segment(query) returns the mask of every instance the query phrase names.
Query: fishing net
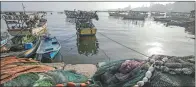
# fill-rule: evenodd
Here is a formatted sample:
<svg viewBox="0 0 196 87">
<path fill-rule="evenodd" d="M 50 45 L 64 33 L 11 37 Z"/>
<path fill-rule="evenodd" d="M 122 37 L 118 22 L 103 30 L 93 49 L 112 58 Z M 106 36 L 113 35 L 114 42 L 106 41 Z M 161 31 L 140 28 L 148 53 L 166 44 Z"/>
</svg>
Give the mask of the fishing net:
<svg viewBox="0 0 196 87">
<path fill-rule="evenodd" d="M 9 57 L 4 57 L 6 58 L 2 58 L 1 61 L 1 74 L 0 72 L 1 78 L 0 80 L 1 84 L 2 84 L 13 79 L 22 74 L 28 73 L 31 72 L 46 72 L 52 70 L 54 70 L 54 68 L 49 66 L 39 64 L 37 61 L 30 59 L 23 58 Z"/>
<path fill-rule="evenodd" d="M 93 77 L 93 80 L 101 83 L 103 87 L 130 87 L 136 84 L 139 80 L 143 79 L 144 76 L 146 71 L 147 71 L 148 67 L 145 67 L 148 65 L 144 64 L 141 66 L 139 66 L 131 71 L 131 72 L 127 73 L 130 75 L 127 78 L 122 80 L 117 77 L 116 74 L 117 73 L 119 73 L 118 69 L 120 68 L 123 62 L 125 62 L 125 60 L 121 60 L 119 61 L 113 61 L 100 64 L 98 70 Z M 136 59 L 132 59 L 132 60 L 140 62 L 143 62 L 141 61 Z"/>
<path fill-rule="evenodd" d="M 31 73 L 23 74 L 15 78 L 14 79 L 3 84 L 5 86 L 53 86 L 57 84 L 66 84 L 67 82 L 82 83 L 86 82 L 88 79 L 87 77 L 76 73 L 73 71 L 57 70 L 53 70 L 55 71 L 51 71 L 42 73 Z"/>
<path fill-rule="evenodd" d="M 167 71 L 163 69 L 157 69 L 157 67 L 153 74 L 151 78 L 149 83 L 145 85 L 147 86 L 145 87 L 195 87 L 195 57 L 193 56 L 176 57 L 174 56 L 157 55 L 154 55 L 150 58 L 153 58 L 157 60 L 164 59 L 162 58 L 167 57 L 169 60 L 165 63 L 165 67 L 166 66 L 170 68 L 170 71 Z M 189 70 L 185 72 L 189 73 L 187 72 L 193 72 L 190 74 L 185 74 L 181 71 L 181 72 L 179 71 L 185 68 Z M 178 70 L 178 72 L 175 71 Z"/>
<path fill-rule="evenodd" d="M 175 56 L 156 55 L 154 55 L 150 58 L 157 60 L 161 60 L 165 57 L 169 58 L 167 62 L 165 62 L 164 67 L 168 67 L 171 69 L 168 71 L 163 70 L 166 68 L 159 68 L 155 67 L 155 71 L 152 74 L 151 80 L 147 82 L 143 87 L 180 87 L 194 87 L 195 83 L 195 60 L 194 56 L 175 57 Z M 115 73 L 119 72 L 117 70 L 124 61 L 125 63 L 125 60 L 122 60 L 118 61 L 114 61 L 102 63 L 97 66 L 99 66 L 98 70 L 92 78 L 93 80 L 101 83 L 103 87 L 131 87 L 137 84 L 137 82 L 142 80 L 145 75 L 146 71 L 147 71 L 150 64 L 149 62 L 144 62 L 146 63 L 139 67 L 138 67 L 130 72 L 132 76 L 131 75 L 128 79 L 122 80 L 121 80 L 114 78 L 114 73 Z M 112 80 L 114 82 L 108 82 Z M 186 71 L 181 71 L 184 69 Z M 174 71 L 177 70 L 179 71 Z"/>
</svg>

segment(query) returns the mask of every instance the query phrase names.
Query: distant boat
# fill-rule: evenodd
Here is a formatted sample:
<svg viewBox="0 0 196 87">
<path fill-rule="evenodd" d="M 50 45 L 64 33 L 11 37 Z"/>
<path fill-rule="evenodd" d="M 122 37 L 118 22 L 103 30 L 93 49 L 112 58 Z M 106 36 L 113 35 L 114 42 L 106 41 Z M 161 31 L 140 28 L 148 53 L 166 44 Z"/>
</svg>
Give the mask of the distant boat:
<svg viewBox="0 0 196 87">
<path fill-rule="evenodd" d="M 40 61 L 45 58 L 54 59 L 54 58 L 59 51 L 60 51 L 61 47 L 61 45 L 56 38 L 57 37 L 46 36 L 42 36 L 42 39 L 40 45 L 37 50 L 36 53 L 37 60 L 41 60 Z"/>
<path fill-rule="evenodd" d="M 140 20 L 146 20 L 144 19 L 148 16 L 147 12 L 141 11 L 129 11 L 128 15 L 124 15 L 124 18 L 122 19 L 127 19 Z"/>
</svg>

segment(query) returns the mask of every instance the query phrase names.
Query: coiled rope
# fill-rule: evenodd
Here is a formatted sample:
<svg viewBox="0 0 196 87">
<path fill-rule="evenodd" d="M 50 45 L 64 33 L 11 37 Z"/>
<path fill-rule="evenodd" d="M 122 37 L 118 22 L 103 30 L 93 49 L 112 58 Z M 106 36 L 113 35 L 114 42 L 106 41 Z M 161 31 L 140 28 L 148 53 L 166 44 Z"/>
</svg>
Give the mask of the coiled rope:
<svg viewBox="0 0 196 87">
<path fill-rule="evenodd" d="M 140 52 L 129 47 L 118 42 L 110 38 L 103 34 L 99 32 L 97 33 L 99 33 L 103 36 L 116 43 L 126 48 L 136 52 L 137 53 L 138 53 L 146 57 L 151 57 L 149 56 L 148 56 Z"/>
</svg>

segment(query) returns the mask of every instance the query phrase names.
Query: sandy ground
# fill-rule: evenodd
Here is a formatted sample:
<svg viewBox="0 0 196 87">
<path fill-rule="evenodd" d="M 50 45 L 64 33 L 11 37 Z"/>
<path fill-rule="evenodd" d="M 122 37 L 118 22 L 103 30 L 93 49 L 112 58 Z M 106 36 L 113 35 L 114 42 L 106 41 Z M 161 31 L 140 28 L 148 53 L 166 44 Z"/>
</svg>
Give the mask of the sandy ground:
<svg viewBox="0 0 196 87">
<path fill-rule="evenodd" d="M 92 64 L 78 64 L 74 65 L 61 63 L 43 63 L 44 65 L 53 66 L 51 67 L 56 67 L 56 69 L 72 70 L 73 70 L 77 72 L 77 73 L 87 76 L 89 78 L 91 78 L 93 75 L 97 70 L 97 69 L 96 65 Z"/>
</svg>

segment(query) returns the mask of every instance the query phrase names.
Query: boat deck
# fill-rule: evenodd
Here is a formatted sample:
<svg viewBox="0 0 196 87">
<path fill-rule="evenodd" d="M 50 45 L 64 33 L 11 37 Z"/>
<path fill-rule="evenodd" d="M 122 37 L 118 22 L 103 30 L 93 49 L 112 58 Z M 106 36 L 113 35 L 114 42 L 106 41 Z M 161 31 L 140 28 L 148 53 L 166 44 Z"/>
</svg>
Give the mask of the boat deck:
<svg viewBox="0 0 196 87">
<path fill-rule="evenodd" d="M 56 38 L 50 38 L 52 39 L 45 41 L 46 40 L 42 40 L 39 47 L 37 51 L 37 53 L 45 53 L 54 51 L 58 51 L 60 49 L 60 45 L 57 40 Z M 54 43 L 56 44 L 53 44 Z"/>
</svg>

